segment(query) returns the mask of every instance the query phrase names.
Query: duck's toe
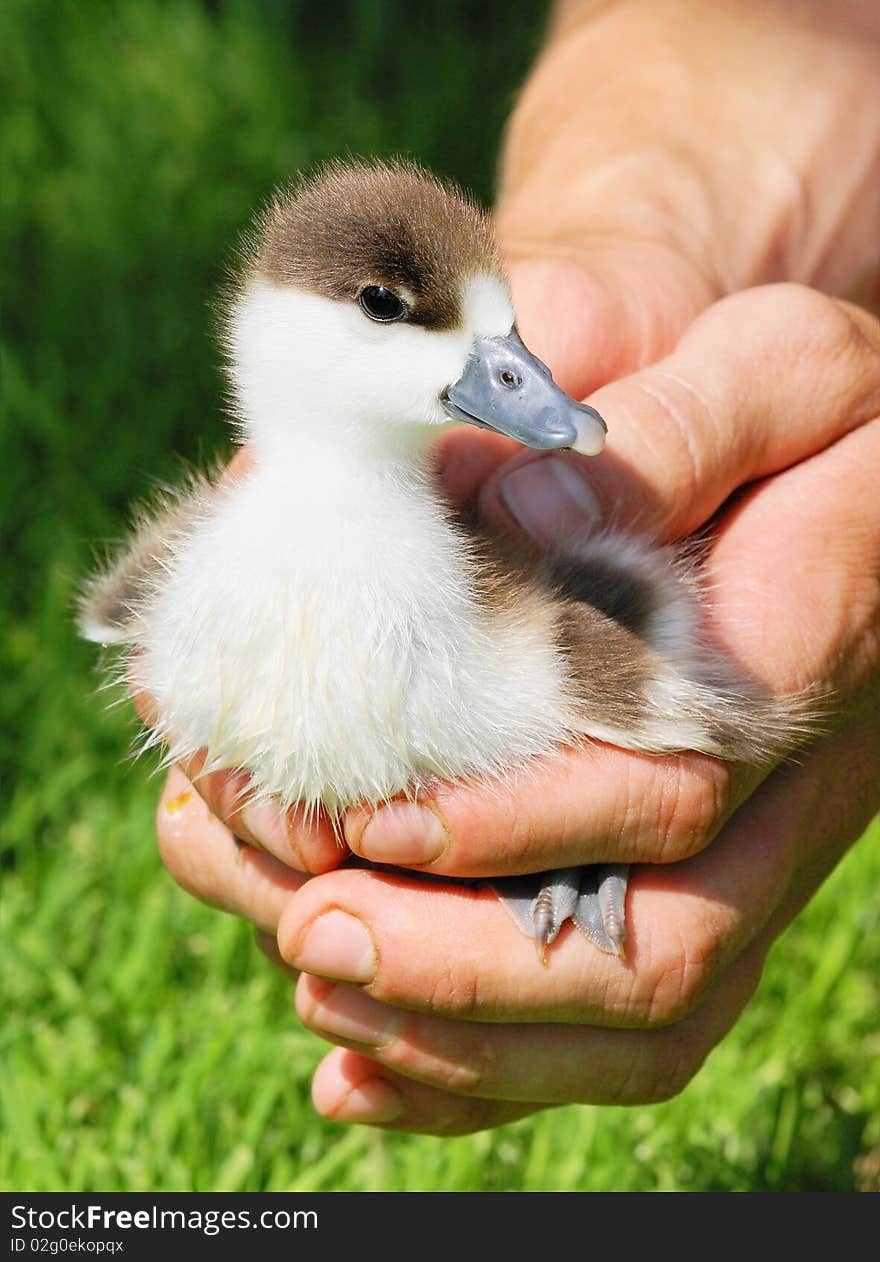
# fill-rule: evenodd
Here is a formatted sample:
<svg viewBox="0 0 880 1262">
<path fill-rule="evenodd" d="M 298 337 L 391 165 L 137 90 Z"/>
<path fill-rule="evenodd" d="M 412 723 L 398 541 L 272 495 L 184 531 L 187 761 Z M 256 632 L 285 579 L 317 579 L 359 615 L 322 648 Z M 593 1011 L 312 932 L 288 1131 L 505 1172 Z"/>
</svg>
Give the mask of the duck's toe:
<svg viewBox="0 0 880 1262">
<path fill-rule="evenodd" d="M 492 886 L 504 906 L 524 934 L 534 940 L 541 962 L 546 964 L 548 948 L 567 919 L 571 918 L 580 931 L 603 952 L 623 955 L 626 934 L 625 901 L 629 869 L 627 865 L 611 864 L 561 869 L 550 872 L 493 881 Z"/>
<path fill-rule="evenodd" d="M 626 936 L 625 901 L 628 881 L 629 867 L 623 864 L 593 865 L 581 870 L 580 892 L 572 918 L 576 926 L 603 952 L 623 956 Z"/>
</svg>

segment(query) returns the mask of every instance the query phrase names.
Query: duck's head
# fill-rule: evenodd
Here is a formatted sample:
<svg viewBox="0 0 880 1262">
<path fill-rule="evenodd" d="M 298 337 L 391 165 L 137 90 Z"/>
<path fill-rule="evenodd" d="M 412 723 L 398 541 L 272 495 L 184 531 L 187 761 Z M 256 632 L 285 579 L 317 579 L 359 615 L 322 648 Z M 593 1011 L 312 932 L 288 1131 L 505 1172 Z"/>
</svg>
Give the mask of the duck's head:
<svg viewBox="0 0 880 1262">
<path fill-rule="evenodd" d="M 298 448 L 307 425 L 309 442 L 388 442 L 406 448 L 423 443 L 436 426 L 457 420 L 496 430 L 535 448 L 569 448 L 596 455 L 604 445 L 605 427 L 598 413 L 557 389 L 547 368 L 525 348 L 515 329 L 513 310 L 487 216 L 456 189 L 407 164 L 332 164 L 312 179 L 279 196 L 261 216 L 247 252 L 246 268 L 231 305 L 227 339 L 233 388 L 245 437 L 274 454 Z"/>
</svg>

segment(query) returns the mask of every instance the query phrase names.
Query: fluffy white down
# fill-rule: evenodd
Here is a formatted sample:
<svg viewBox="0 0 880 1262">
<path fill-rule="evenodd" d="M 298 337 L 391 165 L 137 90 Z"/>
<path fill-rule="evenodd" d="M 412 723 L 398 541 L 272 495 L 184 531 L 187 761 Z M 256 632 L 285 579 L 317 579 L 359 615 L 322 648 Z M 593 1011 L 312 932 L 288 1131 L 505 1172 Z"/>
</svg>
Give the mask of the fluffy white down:
<svg viewBox="0 0 880 1262">
<path fill-rule="evenodd" d="M 176 560 L 143 624 L 143 653 L 135 658 L 136 674 L 158 704 L 165 736 L 175 756 L 208 746 L 211 766 L 247 766 L 262 791 L 334 811 L 358 799 L 381 800 L 427 778 L 501 769 L 550 746 L 569 728 L 560 667 L 548 628 L 526 619 L 489 625 L 461 579 L 465 569 L 456 539 L 433 501 L 416 485 L 365 477 L 362 469 L 348 487 L 339 472 L 330 490 L 308 493 L 275 468 L 264 468 L 224 496 L 214 517 L 198 528 Z M 308 484 L 320 486 L 312 467 Z"/>
<path fill-rule="evenodd" d="M 358 799 L 382 800 L 434 776 L 500 771 L 551 746 L 571 729 L 561 663 L 539 610 L 491 620 L 468 589 L 465 549 L 424 482 L 421 453 L 442 415 L 438 392 L 461 373 L 475 331 L 490 335 L 508 331 L 513 317 L 502 285 L 480 277 L 467 294 L 465 328 L 440 335 L 409 327 L 372 327 L 356 307 L 262 284 L 251 287 L 230 333 L 241 425 L 254 444 L 258 467 L 247 479 L 223 492 L 213 512 L 183 541 L 143 619 L 134 672 L 158 704 L 162 736 L 174 757 L 208 746 L 210 767 L 247 766 L 260 792 L 336 812 Z"/>
</svg>

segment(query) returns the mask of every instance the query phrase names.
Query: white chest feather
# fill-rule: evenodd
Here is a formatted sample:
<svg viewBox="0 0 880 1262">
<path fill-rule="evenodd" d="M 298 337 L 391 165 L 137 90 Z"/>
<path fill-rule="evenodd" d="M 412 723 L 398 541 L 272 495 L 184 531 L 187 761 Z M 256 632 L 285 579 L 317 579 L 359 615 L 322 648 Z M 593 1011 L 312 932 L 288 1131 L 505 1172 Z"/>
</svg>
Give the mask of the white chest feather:
<svg viewBox="0 0 880 1262">
<path fill-rule="evenodd" d="M 208 746 L 210 766 L 245 765 L 262 791 L 336 811 L 359 799 L 380 800 L 429 778 L 498 771 L 549 747 L 569 730 L 562 669 L 548 628 L 539 617 L 490 617 L 469 590 L 466 548 L 416 473 L 403 477 L 357 469 L 355 476 L 300 465 L 294 476 L 277 468 L 260 470 L 221 499 L 215 513 L 186 540 L 146 618 L 136 673 L 158 704 L 165 736 L 175 757 Z"/>
</svg>

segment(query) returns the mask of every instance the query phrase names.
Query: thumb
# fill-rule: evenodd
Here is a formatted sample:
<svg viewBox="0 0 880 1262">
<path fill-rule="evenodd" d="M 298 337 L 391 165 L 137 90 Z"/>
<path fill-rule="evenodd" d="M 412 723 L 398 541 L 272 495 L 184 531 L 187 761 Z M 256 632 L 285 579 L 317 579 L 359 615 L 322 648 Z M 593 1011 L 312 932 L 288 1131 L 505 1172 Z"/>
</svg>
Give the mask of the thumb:
<svg viewBox="0 0 880 1262">
<path fill-rule="evenodd" d="M 668 355 L 694 318 L 719 296 L 717 289 L 671 246 L 602 234 L 601 245 L 587 245 L 570 258 L 520 254 L 512 244 L 507 250 L 508 273 L 518 328 L 526 345 L 551 368 L 556 383 L 579 400 L 607 383 Z"/>
<path fill-rule="evenodd" d="M 518 328 L 526 346 L 550 367 L 556 384 L 577 399 L 668 354 L 697 315 L 714 301 L 717 293 L 692 263 L 668 246 L 604 234 L 601 251 L 579 247 L 568 257 L 519 254 L 513 245 L 506 250 L 508 276 Z M 461 425 L 440 438 L 435 447 L 436 472 L 446 495 L 456 505 L 472 503 L 489 477 L 508 460 L 525 461 L 535 457 L 514 440 Z"/>
<path fill-rule="evenodd" d="M 628 523 L 664 539 L 684 538 L 713 517 L 738 490 L 807 462 L 877 416 L 880 399 L 880 323 L 867 312 L 800 285 L 775 284 L 747 290 L 721 300 L 695 319 L 671 355 L 603 387 L 591 399 L 610 426 L 607 450 L 596 462 L 557 453 L 520 452 L 482 485 L 480 503 L 484 515 L 505 526 L 513 522 L 542 544 L 554 544 L 581 528 L 610 520 Z"/>
</svg>

